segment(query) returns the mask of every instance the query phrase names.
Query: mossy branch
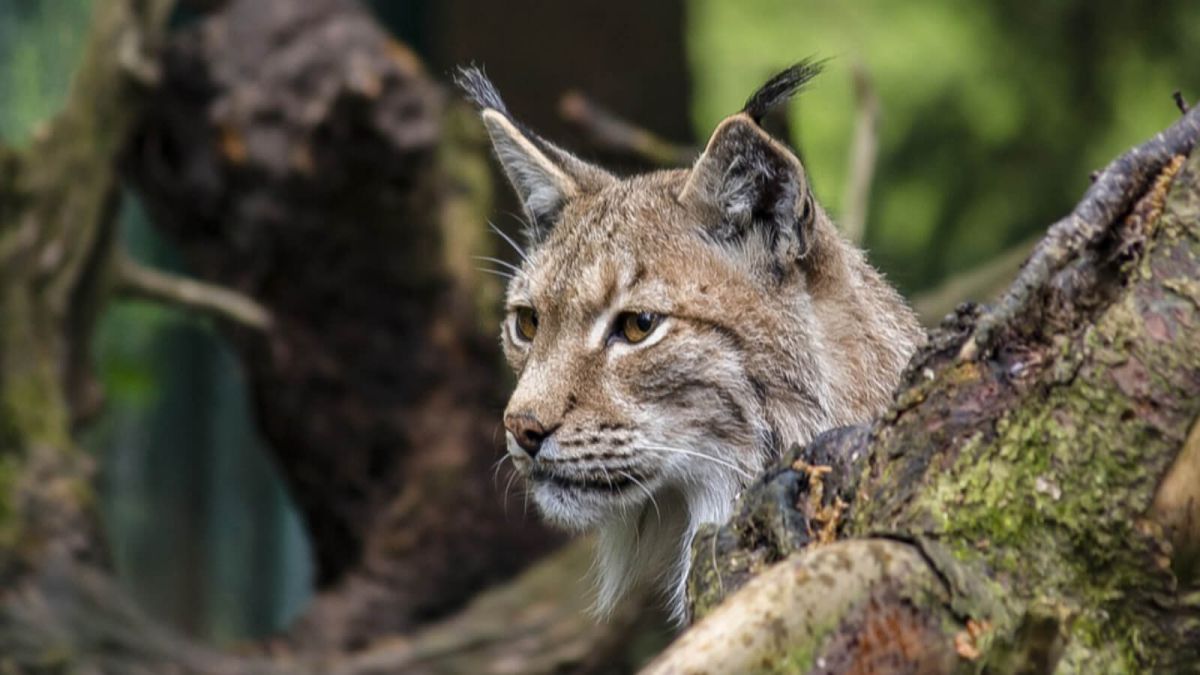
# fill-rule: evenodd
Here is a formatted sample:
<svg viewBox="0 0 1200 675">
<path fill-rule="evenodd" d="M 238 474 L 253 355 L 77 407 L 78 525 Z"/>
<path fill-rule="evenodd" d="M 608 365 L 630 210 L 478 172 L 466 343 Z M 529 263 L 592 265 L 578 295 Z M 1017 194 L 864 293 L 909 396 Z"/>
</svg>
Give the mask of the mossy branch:
<svg viewBox="0 0 1200 675">
<path fill-rule="evenodd" d="M 641 675 L 671 675 L 689 673 L 808 672 L 893 672 L 864 666 L 887 665 L 886 656 L 898 648 L 921 645 L 914 669 L 894 672 L 945 672 L 956 663 L 952 614 L 944 607 L 947 597 L 918 549 L 896 541 L 863 539 L 813 547 L 793 555 L 752 579 L 733 597 L 684 634 L 645 669 Z M 837 654 L 822 655 L 825 643 L 847 633 L 847 624 L 855 624 L 879 639 L 846 646 Z"/>
</svg>

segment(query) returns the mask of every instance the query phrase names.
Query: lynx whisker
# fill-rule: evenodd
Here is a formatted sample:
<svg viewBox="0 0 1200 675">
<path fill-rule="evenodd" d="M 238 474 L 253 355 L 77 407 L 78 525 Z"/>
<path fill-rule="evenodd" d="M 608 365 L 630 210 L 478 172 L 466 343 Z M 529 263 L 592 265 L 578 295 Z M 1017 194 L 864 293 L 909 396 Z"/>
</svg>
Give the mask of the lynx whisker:
<svg viewBox="0 0 1200 675">
<path fill-rule="evenodd" d="M 607 467 L 599 465 L 600 470 L 603 472 L 606 481 L 611 488 L 613 484 L 613 481 Z M 628 504 L 624 501 L 620 501 L 621 516 L 623 520 L 628 516 Z"/>
<path fill-rule="evenodd" d="M 516 276 L 502 271 L 481 267 L 474 268 L 478 271 L 487 273 L 495 275 L 510 280 L 514 280 Z"/>
<path fill-rule="evenodd" d="M 642 445 L 641 447 L 645 449 L 674 453 L 699 458 L 730 469 L 736 472 L 748 481 L 754 481 L 754 475 L 732 463 L 725 460 L 693 450 L 657 445 Z"/>
<path fill-rule="evenodd" d="M 503 464 L 507 460 L 511 460 L 511 455 L 506 453 L 495 462 L 493 466 L 493 487 L 498 489 L 498 476 Z"/>
<path fill-rule="evenodd" d="M 611 489 L 613 485 L 612 477 L 607 468 L 603 465 L 599 465 L 600 470 L 604 474 L 605 480 Z"/>
<path fill-rule="evenodd" d="M 516 212 L 505 210 L 502 213 L 516 221 L 519 226 L 526 232 L 537 232 L 539 229 L 536 223 L 531 219 L 525 215 Z"/>
<path fill-rule="evenodd" d="M 521 268 L 498 258 L 486 256 L 472 256 L 473 259 L 497 264 L 512 271 L 515 275 L 525 277 L 527 276 Z"/>
<path fill-rule="evenodd" d="M 509 497 L 513 483 L 517 479 L 518 475 L 515 471 L 510 473 L 509 477 L 506 483 L 503 496 L 504 510 L 507 518 L 508 510 Z"/>
<path fill-rule="evenodd" d="M 631 481 L 644 492 L 656 512 L 656 516 L 661 524 L 662 515 L 657 501 L 650 490 L 646 487 L 644 483 L 628 472 L 624 471 L 618 471 L 619 475 Z"/>
<path fill-rule="evenodd" d="M 523 260 L 527 263 L 531 261 L 526 253 L 512 238 L 501 230 L 490 221 L 488 221 L 488 226 L 514 249 L 521 258 Z"/>
</svg>

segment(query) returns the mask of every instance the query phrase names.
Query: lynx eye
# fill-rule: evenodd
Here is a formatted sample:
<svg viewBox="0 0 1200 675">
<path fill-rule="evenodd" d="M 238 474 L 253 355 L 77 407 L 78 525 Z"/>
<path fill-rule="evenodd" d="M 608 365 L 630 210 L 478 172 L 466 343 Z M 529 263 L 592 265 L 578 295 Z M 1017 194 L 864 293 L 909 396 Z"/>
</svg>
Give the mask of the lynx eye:
<svg viewBox="0 0 1200 675">
<path fill-rule="evenodd" d="M 515 313 L 515 325 L 519 336 L 526 341 L 532 341 L 536 334 L 539 322 L 537 312 L 533 309 L 529 307 L 519 307 Z"/>
<path fill-rule="evenodd" d="M 660 315 L 649 312 L 627 312 L 620 315 L 617 322 L 617 333 L 628 342 L 632 344 L 640 343 L 650 335 L 660 322 Z"/>
</svg>

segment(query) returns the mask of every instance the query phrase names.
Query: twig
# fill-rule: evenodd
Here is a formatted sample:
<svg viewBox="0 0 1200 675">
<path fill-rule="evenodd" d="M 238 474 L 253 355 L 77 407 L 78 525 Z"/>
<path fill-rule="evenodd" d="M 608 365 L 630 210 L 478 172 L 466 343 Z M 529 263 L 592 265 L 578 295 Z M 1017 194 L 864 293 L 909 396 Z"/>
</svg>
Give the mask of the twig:
<svg viewBox="0 0 1200 675">
<path fill-rule="evenodd" d="M 1051 226 L 1046 237 L 1039 243 L 1014 283 L 996 304 L 995 308 L 981 319 L 973 336 L 964 344 L 960 354 L 960 360 L 970 360 L 982 350 L 988 350 L 996 337 L 1015 324 L 1030 308 L 1039 290 L 1047 287 L 1051 278 L 1103 236 L 1145 191 L 1155 177 L 1174 156 L 1189 154 L 1200 136 L 1200 108 L 1193 108 L 1173 125 L 1146 142 L 1128 151 L 1109 164 L 1090 187 L 1082 200 L 1070 214 Z"/>
<path fill-rule="evenodd" d="M 683 166 L 691 163 L 699 153 L 695 148 L 670 142 L 645 129 L 635 126 L 592 102 L 579 92 L 572 91 L 565 94 L 560 101 L 559 108 L 560 114 L 565 120 L 579 128 L 591 141 L 602 148 L 625 153 L 638 157 L 658 166 L 671 167 Z"/>
<path fill-rule="evenodd" d="M 878 128 L 880 109 L 879 100 L 866 67 L 859 63 L 853 67 L 853 77 L 856 100 L 856 121 L 843 200 L 842 229 L 846 237 L 856 243 L 861 243 L 865 234 L 865 224 L 869 207 L 870 193 L 878 155 Z"/>
<path fill-rule="evenodd" d="M 1186 115 L 1189 112 L 1190 108 L 1183 96 L 1181 91 L 1177 90 L 1173 94 L 1173 98 L 1176 105 L 1182 114 Z"/>
<path fill-rule="evenodd" d="M 923 323 L 928 326 L 935 325 L 961 302 L 969 300 L 987 300 L 1002 292 L 1017 274 L 1023 261 L 1027 258 L 1041 236 L 1037 235 L 1011 247 L 981 265 L 952 276 L 942 281 L 938 286 L 916 295 L 912 300 L 913 305 Z"/>
<path fill-rule="evenodd" d="M 114 262 L 117 293 L 126 297 L 150 300 L 198 312 L 264 332 L 271 328 L 272 320 L 268 310 L 247 296 L 228 289 L 167 273 L 144 266 L 123 253 L 116 253 Z"/>
</svg>

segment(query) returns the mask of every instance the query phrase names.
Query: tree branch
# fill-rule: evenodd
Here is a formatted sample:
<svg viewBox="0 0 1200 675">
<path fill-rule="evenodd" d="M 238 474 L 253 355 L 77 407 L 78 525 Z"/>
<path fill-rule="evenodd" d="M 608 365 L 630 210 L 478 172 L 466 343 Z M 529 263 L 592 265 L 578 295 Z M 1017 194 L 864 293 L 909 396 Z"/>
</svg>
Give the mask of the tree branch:
<svg viewBox="0 0 1200 675">
<path fill-rule="evenodd" d="M 856 122 L 843 200 L 843 211 L 840 223 L 846 237 L 856 243 L 861 243 L 865 235 L 865 226 L 870 204 L 870 194 L 878 156 L 878 129 L 880 110 L 880 102 L 868 72 L 863 64 L 859 63 L 853 67 L 853 77 L 856 105 Z"/>
<path fill-rule="evenodd" d="M 864 539 L 808 548 L 765 570 L 673 643 L 643 671 L 641 675 L 671 675 L 687 673 L 806 672 L 948 672 L 956 660 L 952 633 L 945 630 L 956 623 L 942 604 L 949 598 L 917 549 L 897 541 Z M 882 637 L 845 651 L 845 658 L 814 659 L 810 647 L 837 639 L 839 633 L 848 633 L 847 624 L 864 626 L 865 632 Z M 910 659 L 898 661 L 880 658 L 917 644 Z M 860 666 L 876 664 L 875 669 Z"/>
<path fill-rule="evenodd" d="M 597 146 L 604 149 L 627 154 L 644 160 L 654 165 L 665 167 L 676 167 L 689 165 L 700 152 L 695 148 L 670 142 L 643 128 L 637 126 L 600 107 L 579 92 L 573 91 L 564 95 L 560 101 L 559 108 L 562 117 L 577 127 Z"/>
<path fill-rule="evenodd" d="M 323 651 L 308 643 L 293 650 L 277 644 L 239 654 L 227 653 L 188 640 L 135 606 L 111 578 L 83 565 L 58 560 L 18 587 L 6 589 L 7 602 L 0 604 L 0 673 L 15 665 L 17 673 L 54 659 L 45 672 L 57 672 L 67 666 L 91 667 L 102 673 L 157 673 L 249 675 L 382 675 L 402 672 L 411 675 L 454 673 L 549 675 L 553 673 L 603 671 L 618 665 L 614 654 L 635 635 L 652 649 L 654 626 L 638 608 L 645 598 L 630 598 L 606 621 L 598 621 L 586 612 L 592 594 L 586 580 L 593 542 L 581 539 L 532 566 L 513 581 L 484 592 L 460 612 L 412 633 L 350 651 Z"/>
<path fill-rule="evenodd" d="M 1122 155 L 1107 166 L 1089 188 L 1083 199 L 1071 214 L 1052 225 L 1044 239 L 1040 241 L 1021 273 L 992 310 L 982 321 L 976 335 L 964 345 L 964 358 L 969 358 L 978 348 L 989 349 L 998 336 L 1016 328 L 1019 323 L 1035 327 L 1039 322 L 1022 315 L 1023 310 L 1036 306 L 1036 295 L 1044 289 L 1049 279 L 1073 261 L 1095 252 L 1112 224 L 1128 211 L 1166 164 L 1175 157 L 1190 154 L 1200 132 L 1200 109 L 1194 107 L 1168 129 Z"/>
<path fill-rule="evenodd" d="M 426 627 L 409 638 L 376 647 L 351 656 L 334 671 L 339 675 L 369 675 L 404 672 L 416 675 L 444 673 L 495 673 L 506 672 L 540 675 L 619 668 L 619 648 L 638 632 L 645 641 L 653 629 L 638 606 L 651 601 L 641 596 L 628 599 L 614 614 L 601 622 L 587 612 L 592 596 L 587 573 L 594 544 L 591 540 L 579 540 L 537 563 L 511 582 L 482 593 L 465 609 L 452 617 Z"/>
<path fill-rule="evenodd" d="M 272 324 L 272 319 L 269 311 L 251 298 L 232 290 L 150 268 L 139 263 L 123 252 L 115 256 L 114 271 L 117 293 L 123 297 L 154 301 L 186 310 L 206 315 L 259 331 L 270 331 Z"/>
</svg>

